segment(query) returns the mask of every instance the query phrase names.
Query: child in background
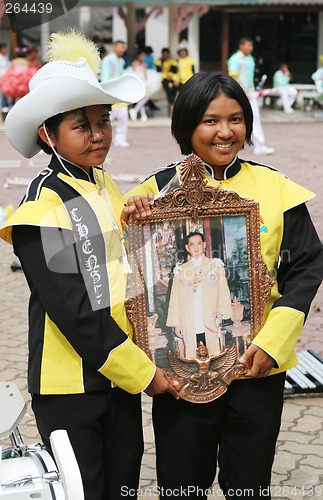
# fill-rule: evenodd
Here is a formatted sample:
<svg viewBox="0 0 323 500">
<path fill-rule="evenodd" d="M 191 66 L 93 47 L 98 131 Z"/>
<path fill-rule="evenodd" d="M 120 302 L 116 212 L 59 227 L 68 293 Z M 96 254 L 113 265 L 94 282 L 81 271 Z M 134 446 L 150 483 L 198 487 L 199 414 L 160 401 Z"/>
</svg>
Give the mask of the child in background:
<svg viewBox="0 0 323 500">
<path fill-rule="evenodd" d="M 195 61 L 189 56 L 188 47 L 184 41 L 179 44 L 177 54 L 178 52 L 178 58 L 177 63 L 179 80 L 181 86 L 185 84 L 193 75 L 195 72 Z"/>
</svg>

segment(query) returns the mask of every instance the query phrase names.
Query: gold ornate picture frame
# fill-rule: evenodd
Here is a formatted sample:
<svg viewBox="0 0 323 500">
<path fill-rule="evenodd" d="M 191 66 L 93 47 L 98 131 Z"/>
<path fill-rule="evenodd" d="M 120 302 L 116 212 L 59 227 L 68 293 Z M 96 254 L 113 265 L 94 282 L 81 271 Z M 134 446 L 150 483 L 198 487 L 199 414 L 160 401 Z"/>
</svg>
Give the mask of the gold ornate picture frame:
<svg viewBox="0 0 323 500">
<path fill-rule="evenodd" d="M 135 341 L 150 357 L 155 363 L 179 382 L 179 393 L 182 398 L 192 402 L 201 403 L 212 401 L 225 393 L 230 382 L 244 373 L 244 366 L 238 360 L 262 326 L 264 310 L 273 281 L 262 259 L 260 248 L 260 220 L 258 203 L 250 199 L 242 198 L 235 192 L 208 186 L 203 162 L 196 155 L 190 155 L 181 164 L 179 186 L 156 199 L 149 216 L 141 220 L 131 218 L 128 229 L 129 241 L 129 258 L 132 272 L 129 276 L 127 290 L 127 311 L 134 328 Z"/>
</svg>

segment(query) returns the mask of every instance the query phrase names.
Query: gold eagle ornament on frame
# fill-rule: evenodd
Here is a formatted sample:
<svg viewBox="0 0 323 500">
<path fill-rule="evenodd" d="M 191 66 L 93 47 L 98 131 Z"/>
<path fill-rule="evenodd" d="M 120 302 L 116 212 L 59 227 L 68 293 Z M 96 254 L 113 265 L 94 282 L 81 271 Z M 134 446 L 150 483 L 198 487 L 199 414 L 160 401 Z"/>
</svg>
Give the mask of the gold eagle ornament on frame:
<svg viewBox="0 0 323 500">
<path fill-rule="evenodd" d="M 151 209 L 151 215 L 142 220 L 131 217 L 128 225 L 129 247 L 129 260 L 132 271 L 128 278 L 126 308 L 133 326 L 135 342 L 147 353 L 157 366 L 163 368 L 168 375 L 179 382 L 178 389 L 180 397 L 193 403 L 205 403 L 213 400 L 225 393 L 229 384 L 245 372 L 245 368 L 239 359 L 263 325 L 264 310 L 274 281 L 262 259 L 260 248 L 260 218 L 258 201 L 240 197 L 236 192 L 223 189 L 220 183 L 215 187 L 209 186 L 207 173 L 201 159 L 192 153 L 182 161 L 176 176 L 157 196 Z"/>
</svg>

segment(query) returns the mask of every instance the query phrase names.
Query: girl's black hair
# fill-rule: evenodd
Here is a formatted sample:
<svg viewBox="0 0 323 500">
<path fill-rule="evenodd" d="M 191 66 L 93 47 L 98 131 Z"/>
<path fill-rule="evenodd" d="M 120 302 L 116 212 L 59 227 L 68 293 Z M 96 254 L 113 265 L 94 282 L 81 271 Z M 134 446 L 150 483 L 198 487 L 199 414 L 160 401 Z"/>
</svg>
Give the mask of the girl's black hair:
<svg viewBox="0 0 323 500">
<path fill-rule="evenodd" d="M 173 136 L 179 145 L 182 153 L 187 155 L 192 153 L 192 149 L 191 138 L 194 131 L 199 124 L 208 106 L 221 92 L 228 97 L 237 101 L 240 105 L 243 111 L 246 128 L 246 132 L 245 143 L 252 145 L 251 137 L 253 125 L 253 115 L 250 103 L 244 91 L 239 83 L 227 74 L 219 71 L 211 72 L 199 72 L 193 75 L 182 87 L 175 101 L 172 116 L 171 131 Z"/>
<path fill-rule="evenodd" d="M 59 127 L 62 122 L 68 114 L 76 113 L 77 111 L 81 111 L 84 121 L 90 126 L 86 113 L 85 108 L 79 108 L 79 110 L 74 110 L 61 113 L 47 119 L 44 123 L 45 126 L 49 135 L 52 134 L 57 136 Z M 48 154 L 52 154 L 53 152 L 52 148 L 45 143 L 38 134 L 37 144 L 44 152 Z M 89 145 L 84 152 L 87 152 L 91 145 L 93 141 L 93 137 L 91 133 Z M 111 110 L 111 105 L 106 105 L 109 111 Z"/>
<path fill-rule="evenodd" d="M 44 123 L 45 126 L 49 135 L 51 134 L 56 135 L 57 135 L 59 126 L 67 115 L 71 113 L 72 112 L 65 112 L 56 115 L 47 119 Z M 52 149 L 47 143 L 43 141 L 39 135 L 38 134 L 37 140 L 37 144 L 44 152 L 48 154 L 52 154 L 53 153 Z"/>
<path fill-rule="evenodd" d="M 15 50 L 15 57 L 20 57 L 24 58 L 28 56 L 30 54 L 31 50 L 31 48 L 24 46 L 20 47 L 17 47 Z"/>
</svg>

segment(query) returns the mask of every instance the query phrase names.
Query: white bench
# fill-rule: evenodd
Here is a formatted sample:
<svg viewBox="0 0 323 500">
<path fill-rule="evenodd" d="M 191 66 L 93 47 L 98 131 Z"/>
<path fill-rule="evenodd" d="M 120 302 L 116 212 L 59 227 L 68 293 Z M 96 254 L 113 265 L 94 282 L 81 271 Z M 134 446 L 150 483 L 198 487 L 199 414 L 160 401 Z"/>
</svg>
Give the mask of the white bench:
<svg viewBox="0 0 323 500">
<path fill-rule="evenodd" d="M 318 93 L 315 84 L 299 84 L 295 83 L 291 85 L 296 88 L 298 92 L 297 101 L 298 107 L 304 111 L 311 111 L 314 106 L 318 105 Z"/>
<path fill-rule="evenodd" d="M 310 111 L 315 107 L 319 108 L 323 105 L 323 101 L 319 99 L 319 95 L 317 91 L 311 91 L 309 92 L 304 92 L 302 96 L 302 108 L 304 112 Z"/>
<path fill-rule="evenodd" d="M 276 88 L 272 88 L 269 94 L 263 96 L 263 107 L 278 108 L 282 107 L 281 99 L 278 91 Z"/>
<path fill-rule="evenodd" d="M 296 394 L 321 393 L 323 392 L 323 359 L 317 354 L 313 350 L 309 349 L 310 350 L 302 351 L 297 353 L 299 364 L 295 367 L 287 371 L 285 385 L 285 396 Z"/>
<path fill-rule="evenodd" d="M 315 107 L 319 108 L 319 107 L 323 106 L 323 102 L 318 99 L 319 95 L 314 84 L 291 84 L 298 92 L 297 99 L 296 103 L 298 108 L 299 108 L 306 112 L 311 110 Z M 274 88 L 272 88 L 269 94 L 263 97 L 263 107 L 269 107 L 278 109 L 282 107 L 281 99 L 278 90 Z"/>
</svg>

